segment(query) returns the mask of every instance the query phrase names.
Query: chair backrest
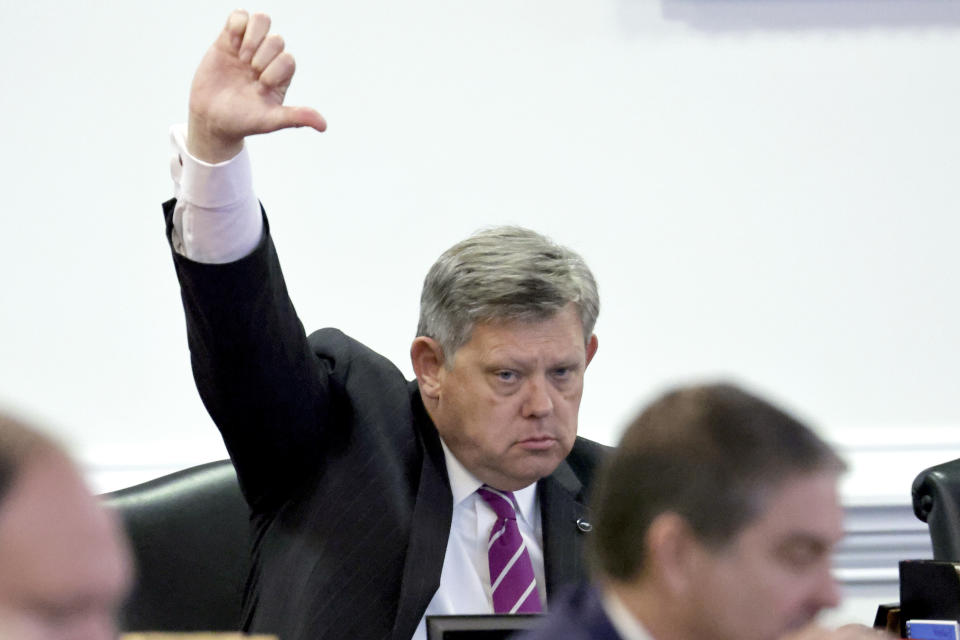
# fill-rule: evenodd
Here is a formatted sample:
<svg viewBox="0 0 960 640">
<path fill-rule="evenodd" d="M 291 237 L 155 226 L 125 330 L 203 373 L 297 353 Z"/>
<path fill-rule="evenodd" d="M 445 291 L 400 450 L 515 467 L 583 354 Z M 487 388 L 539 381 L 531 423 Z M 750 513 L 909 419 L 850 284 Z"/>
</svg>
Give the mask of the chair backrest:
<svg viewBox="0 0 960 640">
<path fill-rule="evenodd" d="M 925 469 L 915 479 L 912 486 L 913 509 L 917 517 L 928 524 L 935 560 L 954 562 L 960 562 L 960 458 Z"/>
<path fill-rule="evenodd" d="M 130 538 L 137 567 L 136 585 L 120 616 L 120 628 L 125 631 L 237 631 L 241 624 L 242 594 L 250 563 L 249 510 L 240 492 L 234 468 L 228 459 L 193 467 L 102 496 L 107 505 L 117 510 Z"/>
</svg>

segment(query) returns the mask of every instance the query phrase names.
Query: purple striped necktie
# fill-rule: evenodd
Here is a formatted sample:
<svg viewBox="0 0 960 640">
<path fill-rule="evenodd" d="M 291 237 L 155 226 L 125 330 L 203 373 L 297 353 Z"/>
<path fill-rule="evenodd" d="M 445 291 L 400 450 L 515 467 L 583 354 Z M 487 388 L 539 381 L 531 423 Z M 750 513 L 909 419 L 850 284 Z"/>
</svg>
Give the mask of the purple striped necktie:
<svg viewBox="0 0 960 640">
<path fill-rule="evenodd" d="M 517 525 L 513 492 L 504 492 L 484 485 L 476 491 L 492 508 L 497 517 L 488 541 L 488 555 L 492 595 L 495 613 L 540 613 L 542 608 L 531 560 Z"/>
</svg>

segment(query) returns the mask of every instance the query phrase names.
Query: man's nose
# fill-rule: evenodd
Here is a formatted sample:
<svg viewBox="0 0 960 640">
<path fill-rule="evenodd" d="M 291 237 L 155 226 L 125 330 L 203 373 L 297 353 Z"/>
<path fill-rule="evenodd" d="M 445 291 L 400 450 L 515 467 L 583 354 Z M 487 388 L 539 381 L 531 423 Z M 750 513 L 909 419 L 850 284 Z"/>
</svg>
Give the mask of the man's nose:
<svg viewBox="0 0 960 640">
<path fill-rule="evenodd" d="M 816 589 L 815 596 L 819 609 L 823 609 L 834 608 L 839 606 L 841 598 L 840 586 L 829 567 L 823 570 L 819 583 L 815 587 Z"/>
<path fill-rule="evenodd" d="M 548 383 L 544 378 L 537 376 L 533 376 L 528 381 L 527 394 L 524 401 L 523 412 L 524 417 L 539 418 L 545 417 L 551 413 L 553 409 L 553 404 Z"/>
</svg>

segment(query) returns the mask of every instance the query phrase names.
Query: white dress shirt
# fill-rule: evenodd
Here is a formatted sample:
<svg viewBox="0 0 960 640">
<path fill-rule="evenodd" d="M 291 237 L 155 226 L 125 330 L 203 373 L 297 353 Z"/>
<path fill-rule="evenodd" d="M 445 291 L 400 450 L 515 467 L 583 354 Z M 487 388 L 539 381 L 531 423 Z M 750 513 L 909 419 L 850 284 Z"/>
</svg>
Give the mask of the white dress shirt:
<svg viewBox="0 0 960 640">
<path fill-rule="evenodd" d="M 612 625 L 623 640 L 653 640 L 649 633 L 637 618 L 635 618 L 615 593 L 609 589 L 603 589 L 601 593 L 601 604 Z"/>
<path fill-rule="evenodd" d="M 172 154 L 170 165 L 177 203 L 174 210 L 172 238 L 175 251 L 196 262 L 218 264 L 237 260 L 254 251 L 262 236 L 263 224 L 259 204 L 253 189 L 249 155 L 245 147 L 236 157 L 222 163 L 210 164 L 193 157 L 187 152 L 185 125 L 171 127 Z M 439 587 L 426 609 L 426 615 L 473 614 L 493 613 L 486 542 L 496 519 L 493 509 L 475 493 L 482 483 L 470 473 L 443 443 L 443 447 L 453 499 L 453 511 Z M 518 510 L 517 523 L 533 565 L 541 602 L 546 603 L 541 520 L 536 483 L 514 493 Z M 413 636 L 413 640 L 426 640 L 425 617 L 420 622 Z"/>
<path fill-rule="evenodd" d="M 177 203 L 173 215 L 173 247 L 180 254 L 194 261 L 209 264 L 220 264 L 235 261 L 251 253 L 260 241 L 263 231 L 263 224 L 258 201 L 253 190 L 249 155 L 245 148 L 234 158 L 218 164 L 210 164 L 193 157 L 186 150 L 186 125 L 175 125 L 170 130 L 172 151 L 170 165 Z"/>
<path fill-rule="evenodd" d="M 447 471 L 453 497 L 453 511 L 450 534 L 448 538 L 439 588 L 428 605 L 425 615 L 482 614 L 494 612 L 490 583 L 487 547 L 488 539 L 496 520 L 494 510 L 475 492 L 483 483 L 468 471 L 443 443 Z M 541 522 L 536 483 L 514 493 L 517 511 L 517 523 L 533 565 L 541 602 L 546 604 Z M 416 640 L 426 640 L 425 620 L 422 619 L 413 637 Z"/>
</svg>

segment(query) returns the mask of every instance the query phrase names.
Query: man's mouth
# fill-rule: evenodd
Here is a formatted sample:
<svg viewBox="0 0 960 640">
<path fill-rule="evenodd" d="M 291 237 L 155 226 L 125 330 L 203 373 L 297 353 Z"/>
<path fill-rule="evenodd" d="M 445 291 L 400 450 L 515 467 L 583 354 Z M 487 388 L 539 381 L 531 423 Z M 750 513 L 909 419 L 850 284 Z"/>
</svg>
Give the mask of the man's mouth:
<svg viewBox="0 0 960 640">
<path fill-rule="evenodd" d="M 518 444 L 524 449 L 532 451 L 539 451 L 549 449 L 556 443 L 556 438 L 549 436 L 537 436 L 521 440 Z"/>
</svg>

